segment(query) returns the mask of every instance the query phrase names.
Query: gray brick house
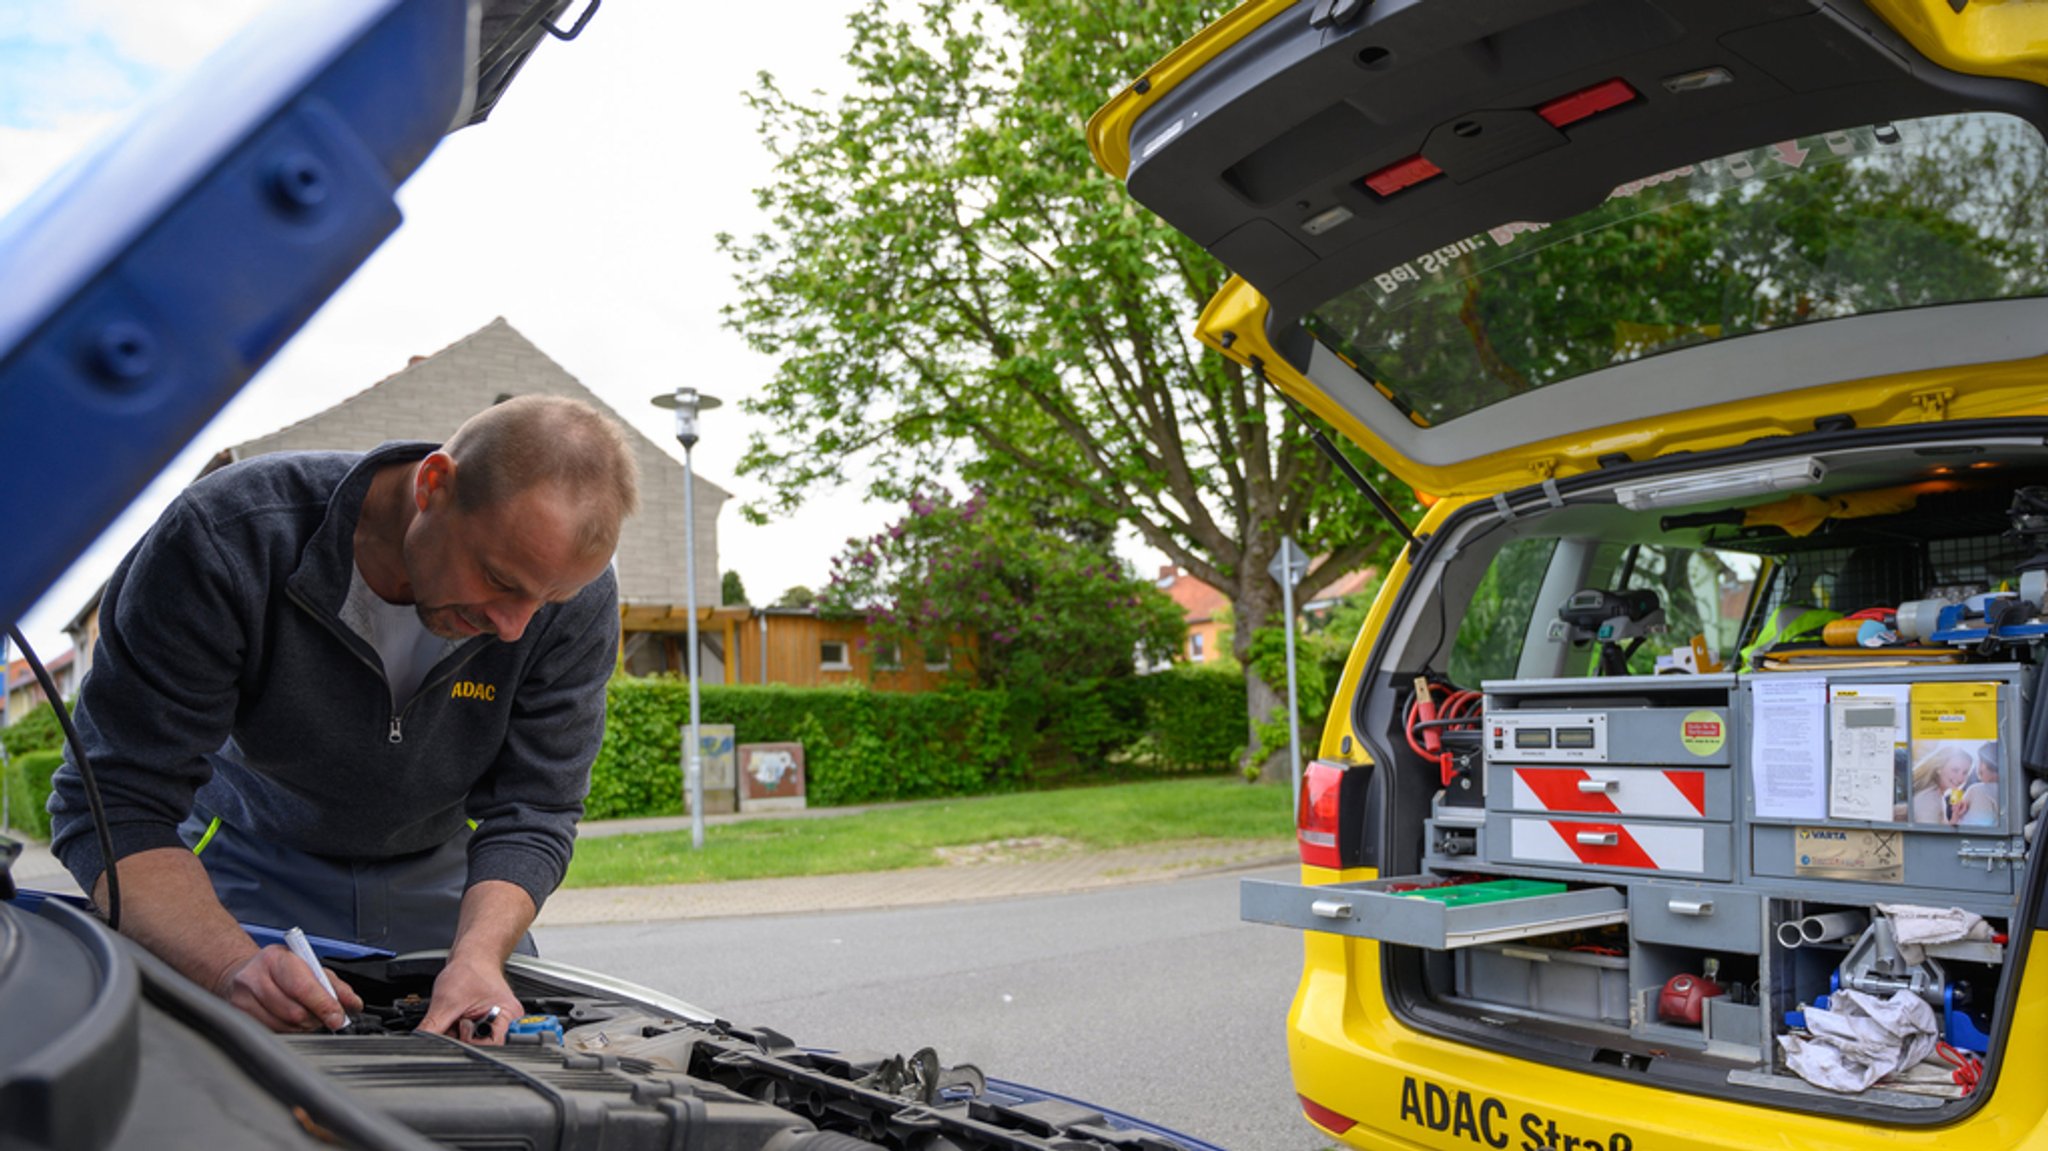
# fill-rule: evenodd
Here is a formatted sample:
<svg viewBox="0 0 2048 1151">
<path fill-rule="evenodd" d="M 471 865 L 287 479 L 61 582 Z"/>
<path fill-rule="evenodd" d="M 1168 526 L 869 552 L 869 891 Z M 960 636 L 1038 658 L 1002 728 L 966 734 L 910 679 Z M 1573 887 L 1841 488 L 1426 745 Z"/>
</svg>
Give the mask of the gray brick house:
<svg viewBox="0 0 2048 1151">
<path fill-rule="evenodd" d="M 209 462 L 206 471 L 266 453 L 293 450 L 363 450 L 392 439 L 444 440 L 468 416 L 510 396 L 536 393 L 570 396 L 617 416 L 602 400 L 500 317 L 436 354 L 415 357 L 406 368 L 332 407 L 278 431 L 223 450 Z M 627 670 L 636 674 L 682 669 L 681 636 L 686 626 L 683 467 L 646 436 L 621 419 L 641 468 L 642 511 L 625 524 L 616 559 L 625 635 L 623 657 Z M 712 609 L 721 602 L 716 521 L 730 494 L 698 473 L 695 479 L 697 590 L 703 651 L 699 670 L 709 683 L 724 680 L 722 622 L 712 623 Z"/>
</svg>

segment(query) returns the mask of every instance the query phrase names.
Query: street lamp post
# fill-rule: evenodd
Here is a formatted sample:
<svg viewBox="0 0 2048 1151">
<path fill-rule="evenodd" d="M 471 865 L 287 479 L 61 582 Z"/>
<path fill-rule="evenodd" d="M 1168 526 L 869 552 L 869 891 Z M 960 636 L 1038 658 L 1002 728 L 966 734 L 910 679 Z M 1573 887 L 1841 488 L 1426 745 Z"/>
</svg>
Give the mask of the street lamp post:
<svg viewBox="0 0 2048 1151">
<path fill-rule="evenodd" d="M 701 849 L 704 841 L 704 801 L 701 756 L 699 685 L 699 653 L 696 584 L 693 448 L 698 439 L 697 413 L 719 407 L 722 401 L 685 386 L 652 398 L 653 405 L 675 411 L 675 436 L 685 450 L 685 521 L 687 640 L 687 674 L 689 693 L 689 729 L 684 751 L 685 785 L 689 798 L 693 848 Z"/>
</svg>

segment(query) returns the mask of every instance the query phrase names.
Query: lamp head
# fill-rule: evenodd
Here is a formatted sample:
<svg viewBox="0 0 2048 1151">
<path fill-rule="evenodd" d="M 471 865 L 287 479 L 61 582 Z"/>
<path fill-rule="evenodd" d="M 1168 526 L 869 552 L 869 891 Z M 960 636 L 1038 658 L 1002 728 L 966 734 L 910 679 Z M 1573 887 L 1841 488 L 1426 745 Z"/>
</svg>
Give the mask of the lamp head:
<svg viewBox="0 0 2048 1151">
<path fill-rule="evenodd" d="M 694 387 L 680 386 L 672 392 L 657 395 L 650 400 L 654 406 L 675 411 L 676 438 L 688 450 L 698 441 L 697 417 L 699 412 L 714 409 L 722 405 L 720 399 L 698 392 Z"/>
</svg>

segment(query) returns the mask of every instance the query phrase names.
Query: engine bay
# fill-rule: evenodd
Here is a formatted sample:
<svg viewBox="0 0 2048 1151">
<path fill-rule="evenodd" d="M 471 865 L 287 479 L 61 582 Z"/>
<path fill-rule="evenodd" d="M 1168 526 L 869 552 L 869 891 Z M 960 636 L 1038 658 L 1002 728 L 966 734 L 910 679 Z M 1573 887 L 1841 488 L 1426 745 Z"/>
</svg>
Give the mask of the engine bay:
<svg viewBox="0 0 2048 1151">
<path fill-rule="evenodd" d="M 927 1151 L 1104 1147 L 1169 1151 L 1182 1145 L 1123 1118 L 986 1078 L 972 1065 L 945 1066 L 929 1047 L 906 1055 L 809 1050 L 771 1028 L 738 1026 L 675 1003 L 643 1002 L 593 984 L 571 969 L 514 958 L 507 974 L 528 1012 L 501 1046 L 481 1046 L 413 1032 L 428 1010 L 439 956 L 332 963 L 366 1001 L 348 1033 L 289 1036 L 284 1041 L 296 1055 L 367 1103 L 436 1142 L 457 1147 L 762 1149 L 766 1151 L 852 1151 L 865 1146 Z"/>
</svg>

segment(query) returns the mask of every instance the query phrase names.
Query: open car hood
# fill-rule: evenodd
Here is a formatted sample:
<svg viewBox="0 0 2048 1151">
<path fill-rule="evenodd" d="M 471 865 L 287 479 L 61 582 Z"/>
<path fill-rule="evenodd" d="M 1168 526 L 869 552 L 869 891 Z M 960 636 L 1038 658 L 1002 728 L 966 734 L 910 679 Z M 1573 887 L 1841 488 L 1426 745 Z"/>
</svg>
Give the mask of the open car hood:
<svg viewBox="0 0 2048 1151">
<path fill-rule="evenodd" d="M 2028 386 L 2048 352 L 2048 284 L 1983 268 L 1995 286 L 1885 282 L 1892 268 L 1925 266 L 1914 245 L 1948 231 L 1965 208 L 1826 231 L 1827 210 L 1795 222 L 1791 204 L 1813 207 L 1816 187 L 1860 186 L 1872 206 L 1930 158 L 2009 131 L 2029 145 L 2012 178 L 2038 203 L 2048 165 L 2048 5 L 1828 0 L 1554 0 L 1455 4 L 1439 0 L 1308 0 L 1243 4 L 1119 93 L 1088 125 L 1094 155 L 1140 202 L 1215 255 L 1236 274 L 1204 312 L 1197 335 L 1222 353 L 1260 368 L 1414 487 L 1443 495 L 1495 491 L 1628 459 L 1803 432 L 1847 414 L 1859 424 L 2002 414 L 2038 403 Z M 1698 306 L 1673 302 L 1672 268 L 1727 281 Z M 1658 233 L 1672 218 L 1715 213 L 1719 234 Z M 1945 254 L 1966 264 L 2009 238 L 1953 240 Z M 2037 220 L 2014 267 L 2040 264 Z M 1798 263 L 1755 271 L 1753 256 Z M 1773 195 L 1786 205 L 1755 220 Z"/>
<path fill-rule="evenodd" d="M 289 339 L 401 222 L 393 195 L 446 133 L 483 120 L 544 36 L 573 36 L 597 4 L 591 1 L 573 26 L 559 26 L 572 0 L 310 0 L 274 6 L 168 95 L 65 169 L 0 223 L 0 261 L 8 286 L 0 298 L 0 426 L 16 476 L 65 477 L 63 484 L 13 483 L 0 490 L 0 537 L 8 541 L 8 561 L 0 567 L 0 620 L 17 618 L 208 420 Z"/>
</svg>

